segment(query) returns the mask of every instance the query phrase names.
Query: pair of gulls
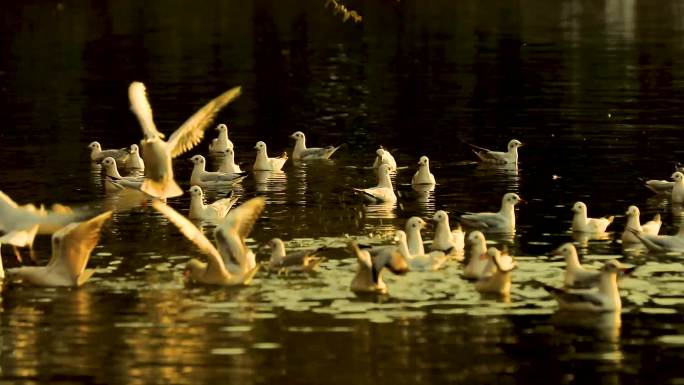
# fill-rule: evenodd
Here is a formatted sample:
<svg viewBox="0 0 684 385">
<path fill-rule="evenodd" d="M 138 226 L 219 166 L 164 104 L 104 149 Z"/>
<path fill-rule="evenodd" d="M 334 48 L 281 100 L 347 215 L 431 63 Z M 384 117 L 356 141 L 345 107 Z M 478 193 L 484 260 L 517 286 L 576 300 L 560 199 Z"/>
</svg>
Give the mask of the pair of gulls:
<svg viewBox="0 0 684 385">
<path fill-rule="evenodd" d="M 90 158 L 92 162 L 100 163 L 107 158 L 111 158 L 119 164 L 129 170 L 138 171 L 144 171 L 145 166 L 144 162 L 139 153 L 139 149 L 136 144 L 132 144 L 129 148 L 113 149 L 103 150 L 100 143 L 96 141 L 90 143 L 87 147 L 91 149 Z"/>
</svg>

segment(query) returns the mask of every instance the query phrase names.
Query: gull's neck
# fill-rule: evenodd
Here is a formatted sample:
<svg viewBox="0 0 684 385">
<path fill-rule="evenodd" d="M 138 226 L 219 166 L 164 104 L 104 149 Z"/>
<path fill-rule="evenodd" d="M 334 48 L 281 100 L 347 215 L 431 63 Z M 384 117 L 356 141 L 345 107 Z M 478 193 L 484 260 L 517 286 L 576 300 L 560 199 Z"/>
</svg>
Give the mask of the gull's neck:
<svg viewBox="0 0 684 385">
<path fill-rule="evenodd" d="M 110 166 L 105 167 L 106 175 L 114 178 L 122 178 L 122 177 L 118 171 L 118 170 L 115 164 Z"/>
<path fill-rule="evenodd" d="M 294 152 L 298 153 L 307 149 L 305 142 L 305 138 L 300 138 L 302 139 L 296 139 L 295 143 Z"/>
<path fill-rule="evenodd" d="M 191 195 L 191 197 L 190 210 L 196 212 L 201 212 L 205 209 L 205 205 L 203 201 L 203 196 Z"/>
<path fill-rule="evenodd" d="M 228 135 L 227 130 L 223 130 L 219 132 L 218 140 L 219 144 L 223 145 L 227 145 L 228 141 Z"/>
<path fill-rule="evenodd" d="M 408 240 L 414 247 L 414 255 L 425 255 L 420 228 L 411 228 L 406 230 Z"/>
<path fill-rule="evenodd" d="M 486 244 L 478 242 L 478 243 L 473 244 L 470 249 L 470 258 L 473 259 L 477 259 L 481 256 L 487 252 L 486 245 Z"/>
<path fill-rule="evenodd" d="M 436 227 L 435 232 L 433 243 L 447 243 L 451 238 L 451 232 L 449 224 L 448 219 L 445 220 L 440 222 L 439 221 Z"/>
<path fill-rule="evenodd" d="M 409 251 L 407 243 L 406 238 L 402 238 L 398 243 L 397 248 L 400 253 L 404 259 L 409 260 L 413 257 Z"/>
<path fill-rule="evenodd" d="M 270 258 L 271 263 L 274 263 L 279 261 L 285 257 L 285 251 L 284 244 L 281 242 L 276 242 L 276 243 L 275 247 L 273 247 L 271 255 L 271 260 Z"/>
<path fill-rule="evenodd" d="M 600 280 L 599 288 L 599 292 L 603 295 L 607 296 L 610 302 L 612 302 L 613 307 L 612 310 L 621 310 L 621 301 L 618 287 L 617 282 L 617 274 L 614 272 L 602 272 Z"/>
<path fill-rule="evenodd" d="M 393 189 L 392 183 L 390 178 L 389 173 L 379 173 L 378 178 L 378 185 L 377 187 Z"/>
<path fill-rule="evenodd" d="M 518 159 L 518 147 L 513 147 L 513 148 L 509 150 L 509 156 L 513 162 L 517 163 Z"/>
<path fill-rule="evenodd" d="M 584 270 L 584 269 L 579 261 L 578 255 L 576 251 L 573 250 L 567 255 L 565 259 L 566 263 L 566 270 L 573 271 Z"/>
<path fill-rule="evenodd" d="M 626 228 L 631 228 L 640 231 L 642 230 L 640 223 L 639 215 L 637 214 L 630 214 L 627 219 Z"/>
<path fill-rule="evenodd" d="M 515 229 L 515 216 L 514 205 L 506 201 L 502 203 L 502 206 L 499 212 L 499 214 L 505 217 L 510 224 L 511 228 Z"/>
<path fill-rule="evenodd" d="M 587 216 L 587 212 L 584 210 L 580 210 L 579 212 L 575 212 L 573 218 L 573 228 L 576 230 L 580 230 L 580 231 L 586 227 L 588 220 Z"/>
</svg>

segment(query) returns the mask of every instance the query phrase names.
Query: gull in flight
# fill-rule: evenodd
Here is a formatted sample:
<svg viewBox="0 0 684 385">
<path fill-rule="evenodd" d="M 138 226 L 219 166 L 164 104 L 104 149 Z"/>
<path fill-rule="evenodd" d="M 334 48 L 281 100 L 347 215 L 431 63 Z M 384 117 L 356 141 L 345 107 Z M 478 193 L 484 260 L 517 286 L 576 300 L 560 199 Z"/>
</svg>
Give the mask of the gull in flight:
<svg viewBox="0 0 684 385">
<path fill-rule="evenodd" d="M 382 279 L 382 275 L 385 269 L 389 270 L 393 273 L 399 275 L 405 274 L 409 268 L 405 259 L 399 252 L 396 246 L 390 246 L 379 248 L 374 248 L 372 255 L 370 250 L 360 248 L 356 241 L 351 240 L 348 245 L 349 249 L 358 261 L 358 269 L 355 276 L 351 282 L 350 289 L 354 292 L 379 293 L 384 294 L 388 292 L 387 285 Z"/>
<path fill-rule="evenodd" d="M 584 289 L 557 288 L 546 285 L 543 286 L 558 302 L 560 309 L 564 310 L 597 312 L 614 311 L 619 312 L 621 309 L 621 300 L 618 288 L 617 281 L 618 274 L 621 270 L 618 261 L 612 260 L 605 263 L 600 273 L 598 290 Z"/>
<path fill-rule="evenodd" d="M 7 275 L 11 277 L 16 276 L 26 283 L 41 286 L 78 287 L 85 283 L 95 271 L 86 267 L 92 251 L 99 241 L 102 225 L 112 216 L 112 211 L 108 211 L 83 222 L 72 222 L 53 234 L 52 239 L 52 254 L 47 266 L 29 266 L 7 269 Z"/>
<path fill-rule="evenodd" d="M 598 234 L 604 233 L 609 225 L 613 222 L 614 217 L 610 216 L 599 218 L 589 218 L 587 215 L 587 206 L 582 202 L 576 202 L 571 209 L 574 213 L 572 221 L 572 231 L 575 232 Z"/>
<path fill-rule="evenodd" d="M 492 263 L 489 262 L 490 258 L 487 252 L 487 246 L 485 237 L 482 232 L 476 230 L 468 233 L 468 242 L 470 246 L 468 254 L 468 263 L 464 269 L 464 277 L 468 279 L 479 279 L 493 274 L 495 269 Z"/>
<path fill-rule="evenodd" d="M 206 160 L 202 155 L 195 155 L 189 160 L 194 164 L 190 180 L 190 185 L 204 186 L 229 184 L 232 185 L 239 183 L 247 176 L 243 174 L 231 174 L 219 172 L 210 172 L 205 170 Z"/>
<path fill-rule="evenodd" d="M 671 178 L 674 182 L 671 195 L 672 199 L 672 203 L 677 204 L 684 203 L 684 173 L 677 171 L 672 174 Z"/>
<path fill-rule="evenodd" d="M 627 222 L 621 238 L 623 244 L 634 243 L 640 243 L 640 241 L 629 229 L 633 229 L 646 235 L 658 235 L 662 222 L 660 214 L 656 213 L 651 221 L 649 221 L 643 225 L 640 224 L 640 212 L 637 206 L 631 205 L 626 212 L 627 218 Z"/>
<path fill-rule="evenodd" d="M 389 151 L 385 151 L 381 146 L 380 148 L 376 150 L 376 157 L 372 166 L 372 168 L 377 169 L 383 164 L 388 165 L 390 172 L 397 172 L 397 165 L 396 161 Z"/>
<path fill-rule="evenodd" d="M 125 148 L 117 149 L 112 149 L 102 150 L 100 142 L 94 141 L 87 146 L 91 151 L 90 158 L 92 162 L 101 163 L 102 160 L 107 157 L 111 157 L 121 164 L 125 164 L 130 154 L 129 149 Z"/>
<path fill-rule="evenodd" d="M 427 156 L 421 156 L 418 165 L 418 170 L 414 175 L 412 179 L 412 185 L 432 185 L 436 184 L 434 175 L 430 172 L 429 165 L 429 160 Z"/>
<path fill-rule="evenodd" d="M 515 215 L 514 206 L 523 200 L 516 193 L 506 193 L 502 199 L 501 209 L 497 212 L 467 213 L 461 216 L 461 222 L 466 226 L 478 229 L 486 232 L 515 233 Z"/>
<path fill-rule="evenodd" d="M 266 144 L 262 141 L 258 141 L 254 147 L 257 151 L 256 158 L 253 167 L 253 171 L 280 171 L 283 167 L 288 158 L 286 151 L 279 157 L 272 158 L 268 157 Z"/>
<path fill-rule="evenodd" d="M 381 164 L 378 170 L 378 182 L 377 186 L 365 189 L 353 188 L 356 194 L 362 197 L 367 203 L 393 203 L 397 201 L 397 198 L 392 185 L 389 166 L 385 164 Z"/>
<path fill-rule="evenodd" d="M 209 146 L 209 151 L 213 153 L 222 153 L 229 149 L 234 149 L 233 143 L 229 140 L 228 135 L 228 126 L 224 124 L 220 124 L 215 128 L 219 133 L 217 138 L 213 139 Z"/>
<path fill-rule="evenodd" d="M 205 284 L 220 285 L 248 285 L 260 267 L 254 261 L 254 256 L 245 243 L 245 238 L 249 233 L 265 205 L 264 197 L 258 197 L 250 200 L 230 212 L 224 221 L 218 225 L 214 231 L 216 246 L 214 246 L 194 224 L 176 211 L 159 200 L 154 200 L 151 205 L 160 212 L 180 230 L 183 235 L 195 244 L 209 259 L 206 263 L 193 258 L 186 265 L 186 271 L 192 281 Z"/>
<path fill-rule="evenodd" d="M 272 250 L 268 269 L 272 272 L 283 273 L 306 272 L 312 272 L 326 259 L 319 254 L 326 248 L 321 248 L 302 250 L 291 252 L 286 254 L 285 246 L 282 240 L 278 238 L 274 238 L 269 241 L 268 245 Z"/>
<path fill-rule="evenodd" d="M 126 169 L 133 170 L 137 170 L 144 171 L 145 166 L 144 162 L 139 153 L 139 149 L 137 144 L 132 144 L 130 147 L 130 156 L 125 165 Z"/>
<path fill-rule="evenodd" d="M 494 164 L 517 164 L 518 160 L 518 148 L 524 145 L 519 141 L 515 139 L 508 142 L 508 148 L 507 152 L 492 151 L 488 149 L 471 145 L 473 147 L 481 151 L 472 150 L 482 162 Z"/>
<path fill-rule="evenodd" d="M 425 254 L 424 247 L 421 234 L 421 231 L 427 224 L 422 218 L 413 216 L 406 221 L 405 228 L 405 232 L 407 236 L 407 244 L 410 255 L 421 255 Z"/>
<path fill-rule="evenodd" d="M 396 231 L 394 240 L 396 241 L 398 250 L 404 259 L 406 260 L 411 271 L 434 271 L 442 268 L 448 259 L 448 254 L 452 250 L 441 251 L 443 250 L 437 250 L 429 252 L 430 253 L 414 254 L 410 253 L 407 242 L 407 234 L 402 230 Z"/>
<path fill-rule="evenodd" d="M 131 182 L 134 184 L 139 184 L 141 185 L 143 181 L 143 177 L 139 176 L 121 176 L 119 172 L 117 167 L 116 162 L 113 157 L 107 157 L 102 161 L 102 165 L 105 171 L 106 178 L 105 179 L 105 187 L 107 191 L 117 191 L 121 189 L 120 182 L 117 186 L 116 182 L 126 181 L 127 182 Z"/>
<path fill-rule="evenodd" d="M 292 156 L 294 160 L 305 160 L 324 159 L 328 159 L 342 146 L 329 146 L 322 148 L 317 147 L 307 148 L 305 142 L 305 136 L 303 132 L 297 131 L 290 135 L 290 138 L 295 139 L 295 146 L 293 150 Z"/>
<path fill-rule="evenodd" d="M 465 235 L 460 226 L 453 230 L 450 228 L 448 214 L 442 210 L 438 210 L 433 216 L 432 220 L 436 223 L 435 231 L 433 240 L 429 250 L 438 250 L 451 254 L 458 254 L 464 250 L 464 237 Z M 463 255 L 458 255 L 456 259 L 462 262 L 463 258 Z"/>
<path fill-rule="evenodd" d="M 490 247 L 487 251 L 487 255 L 489 258 L 489 262 L 493 265 L 494 271 L 492 274 L 481 278 L 475 283 L 476 290 L 482 293 L 489 293 L 494 294 L 507 295 L 510 293 L 511 281 L 511 272 L 517 267 L 517 263 L 513 257 L 506 254 L 502 254 L 496 247 Z"/>
<path fill-rule="evenodd" d="M 238 173 L 243 173 L 243 171 L 238 164 L 235 163 L 234 156 L 234 148 L 229 148 L 224 151 L 224 156 L 221 160 L 218 170 L 218 172 L 235 174 Z"/>
<path fill-rule="evenodd" d="M 189 218 L 211 221 L 215 221 L 223 219 L 238 200 L 238 197 L 233 197 L 232 191 L 230 197 L 218 200 L 208 205 L 204 203 L 204 194 L 202 188 L 195 185 L 190 188 L 191 200 L 189 214 Z"/>
<path fill-rule="evenodd" d="M 230 89 L 212 100 L 199 110 L 185 122 L 170 136 L 168 141 L 162 140 L 165 136 L 157 130 L 153 119 L 151 107 L 147 98 L 145 86 L 140 82 L 133 82 L 129 87 L 129 97 L 132 111 L 136 116 L 141 126 L 144 138 L 141 142 L 141 146 L 146 164 L 145 177 L 140 190 L 151 196 L 163 199 L 169 197 L 181 196 L 183 192 L 174 179 L 172 163 L 172 159 L 191 149 L 202 139 L 205 130 L 221 109 L 240 95 L 241 89 L 237 87 Z"/>
</svg>

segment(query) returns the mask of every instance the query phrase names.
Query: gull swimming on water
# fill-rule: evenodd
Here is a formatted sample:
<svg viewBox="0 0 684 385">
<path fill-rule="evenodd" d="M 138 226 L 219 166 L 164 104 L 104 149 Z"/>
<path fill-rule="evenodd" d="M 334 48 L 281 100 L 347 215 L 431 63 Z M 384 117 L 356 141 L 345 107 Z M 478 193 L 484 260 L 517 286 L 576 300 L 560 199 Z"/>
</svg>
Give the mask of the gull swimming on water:
<svg viewBox="0 0 684 385">
<path fill-rule="evenodd" d="M 518 148 L 523 145 L 519 140 L 514 139 L 508 142 L 508 148 L 507 152 L 494 151 L 484 148 L 470 145 L 481 151 L 472 151 L 479 157 L 482 162 L 496 164 L 517 164 L 518 160 Z"/>
<path fill-rule="evenodd" d="M 117 191 L 121 189 L 120 185 L 116 185 L 115 182 L 120 181 L 132 182 L 142 184 L 144 178 L 140 176 L 121 176 L 116 165 L 114 158 L 110 157 L 106 157 L 102 162 L 103 168 L 104 166 L 106 176 L 105 181 L 105 187 L 107 191 Z"/>
<path fill-rule="evenodd" d="M 224 156 L 222 157 L 221 162 L 217 171 L 224 173 L 230 173 L 234 174 L 243 172 L 239 165 L 235 163 L 234 156 L 234 148 L 229 148 L 224 151 Z"/>
<path fill-rule="evenodd" d="M 421 255 L 425 254 L 424 247 L 421 234 L 421 230 L 426 226 L 426 222 L 422 218 L 413 216 L 406 221 L 405 228 L 405 232 L 407 236 L 407 243 L 410 255 Z"/>
<path fill-rule="evenodd" d="M 365 189 L 353 188 L 353 190 L 367 202 L 372 203 L 384 203 L 382 202 L 392 203 L 396 202 L 397 198 L 392 185 L 389 166 L 385 164 L 381 164 L 378 170 L 378 182 L 377 186 Z"/>
<path fill-rule="evenodd" d="M 677 171 L 672 174 L 671 178 L 674 182 L 671 195 L 672 199 L 672 203 L 677 204 L 684 203 L 684 176 L 681 172 Z"/>
<path fill-rule="evenodd" d="M 196 219 L 215 221 L 223 219 L 238 200 L 238 197 L 233 197 L 232 192 L 230 197 L 218 200 L 208 205 L 204 203 L 204 194 L 202 188 L 195 185 L 190 188 L 191 200 L 189 214 L 189 218 Z"/>
<path fill-rule="evenodd" d="M 653 219 L 643 225 L 640 224 L 640 212 L 637 206 L 631 205 L 626 212 L 627 218 L 627 222 L 621 237 L 623 245 L 629 243 L 640 243 L 640 240 L 629 230 L 632 229 L 647 235 L 658 235 L 662 222 L 660 214 L 656 213 Z"/>
<path fill-rule="evenodd" d="M 324 159 L 328 159 L 342 146 L 329 146 L 322 148 L 315 147 L 309 148 L 306 147 L 304 132 L 298 131 L 290 135 L 290 138 L 295 139 L 295 146 L 293 150 L 292 156 L 294 160 L 305 160 Z"/>
<path fill-rule="evenodd" d="M 388 165 L 390 172 L 397 172 L 397 165 L 396 161 L 389 151 L 385 151 L 381 146 L 380 148 L 376 150 L 376 157 L 372 166 L 372 168 L 377 169 L 383 164 Z"/>
<path fill-rule="evenodd" d="M 450 228 L 448 214 L 442 210 L 438 210 L 433 216 L 432 220 L 436 223 L 434 237 L 429 250 L 438 250 L 452 254 L 456 254 L 462 252 L 464 249 L 464 237 L 465 235 L 460 226 L 453 230 Z M 464 259 L 463 255 L 459 255 L 456 259 L 460 261 Z"/>
<path fill-rule="evenodd" d="M 204 284 L 223 285 L 248 285 L 260 267 L 248 260 L 250 251 L 245 244 L 244 237 L 249 233 L 265 204 L 264 198 L 259 197 L 252 199 L 229 213 L 228 217 L 213 231 L 217 246 L 214 246 L 194 224 L 170 207 L 158 200 L 152 201 L 152 206 L 165 216 L 171 222 L 209 258 L 206 264 L 194 258 L 189 261 L 185 268 L 191 280 Z M 246 268 L 248 264 L 252 264 L 252 268 Z M 244 209 L 238 212 L 240 208 Z"/>
<path fill-rule="evenodd" d="M 636 238 L 651 251 L 656 252 L 684 252 L 684 226 L 679 228 L 678 234 L 672 235 L 654 235 L 644 234 L 634 229 L 628 229 Z"/>
<path fill-rule="evenodd" d="M 468 253 L 468 262 L 464 269 L 464 277 L 468 279 L 479 279 L 493 274 L 496 267 L 491 263 L 489 262 L 490 258 L 487 253 L 487 246 L 485 237 L 482 232 L 476 230 L 468 233 L 468 242 L 470 246 Z"/>
<path fill-rule="evenodd" d="M 284 273 L 299 272 L 312 272 L 326 259 L 319 254 L 326 248 L 320 248 L 295 251 L 286 254 L 285 246 L 282 240 L 278 238 L 274 238 L 269 241 L 268 245 L 272 250 L 268 269 L 272 272 Z"/>
<path fill-rule="evenodd" d="M 479 279 L 475 284 L 476 290 L 482 293 L 487 293 L 505 295 L 510 294 L 511 280 L 511 272 L 517 267 L 517 263 L 514 258 L 508 255 L 502 255 L 501 251 L 494 247 L 490 247 L 487 251 L 487 255 L 489 258 L 489 262 L 493 265 L 494 271 L 491 275 L 485 276 Z"/>
<path fill-rule="evenodd" d="M 545 284 L 543 288 L 550 292 L 557 301 L 561 310 L 600 312 L 609 311 L 615 311 L 619 312 L 621 309 L 621 300 L 617 283 L 617 278 L 620 271 L 619 262 L 612 260 L 605 263 L 601 271 L 599 280 L 598 291 L 589 289 L 556 288 Z"/>
<path fill-rule="evenodd" d="M 94 162 L 99 163 L 106 157 L 111 157 L 121 164 L 125 164 L 130 154 L 128 148 L 102 150 L 100 143 L 96 141 L 92 141 L 88 146 L 89 149 L 91 149 L 90 159 Z"/>
<path fill-rule="evenodd" d="M 358 268 L 356 274 L 351 283 L 350 289 L 355 292 L 377 293 L 384 294 L 388 292 L 387 286 L 381 276 L 386 268 L 393 273 L 399 275 L 405 274 L 409 268 L 405 259 L 399 252 L 396 246 L 389 246 L 382 248 L 378 248 L 376 252 L 372 254 L 369 250 L 360 248 L 356 241 L 351 240 L 348 245 L 349 249 L 358 261 Z"/>
<path fill-rule="evenodd" d="M 408 246 L 406 233 L 402 230 L 398 230 L 395 234 L 395 240 L 397 243 L 397 248 L 408 264 L 411 271 L 434 271 L 442 268 L 448 259 L 448 254 L 452 250 L 441 251 L 443 250 L 436 250 L 428 253 L 414 254 L 410 253 Z"/>
<path fill-rule="evenodd" d="M 427 156 L 421 156 L 417 166 L 419 166 L 417 171 L 414 175 L 412 179 L 412 185 L 423 185 L 430 184 L 434 185 L 436 183 L 434 175 L 430 172 L 429 165 L 429 160 Z"/>
<path fill-rule="evenodd" d="M 181 196 L 183 192 L 174 179 L 172 159 L 191 149 L 202 139 L 205 130 L 221 109 L 240 95 L 241 89 L 237 87 L 230 89 L 212 100 L 200 109 L 172 134 L 167 141 L 162 140 L 165 136 L 158 131 L 153 120 L 152 110 L 146 95 L 145 85 L 139 82 L 133 82 L 129 87 L 129 97 L 132 110 L 138 119 L 142 129 L 144 138 L 141 142 L 141 146 L 146 164 L 145 178 L 140 190 L 151 196 L 163 199 L 169 197 Z"/>
<path fill-rule="evenodd" d="M 516 223 L 514 206 L 523 200 L 516 193 L 507 193 L 502 197 L 501 209 L 497 212 L 467 213 L 461 216 L 461 222 L 466 226 L 478 229 L 487 232 L 499 232 L 510 233 L 515 232 L 515 227 Z"/>
<path fill-rule="evenodd" d="M 35 285 L 44 286 L 77 287 L 85 283 L 95 271 L 86 267 L 92 251 L 99 241 L 102 225 L 112 216 L 112 211 L 108 211 L 86 221 L 80 222 L 75 222 L 68 224 L 52 235 L 52 255 L 46 266 L 24 266 L 7 270 L 7 275 L 19 277 L 25 282 Z"/>
<path fill-rule="evenodd" d="M 572 232 L 579 232 L 597 234 L 604 233 L 609 225 L 613 222 L 614 217 L 610 216 L 599 218 L 589 218 L 587 215 L 587 206 L 582 202 L 576 202 L 571 209 L 574 213 L 572 221 Z"/>
<path fill-rule="evenodd" d="M 220 153 L 224 152 L 228 149 L 234 149 L 233 143 L 229 140 L 228 135 L 228 129 L 227 125 L 223 124 L 219 124 L 215 129 L 219 132 L 218 137 L 212 140 L 209 146 L 209 151 L 213 153 Z"/>
<path fill-rule="evenodd" d="M 219 172 L 210 172 L 205 170 L 206 160 L 202 155 L 194 155 L 190 160 L 194 165 L 190 180 L 190 185 L 204 186 L 211 185 L 224 184 L 228 183 L 232 185 L 238 183 L 243 180 L 246 176 L 242 174 L 231 174 Z"/>
<path fill-rule="evenodd" d="M 286 151 L 279 157 L 272 158 L 268 157 L 267 148 L 266 144 L 262 141 L 258 141 L 254 147 L 257 151 L 256 158 L 253 167 L 253 171 L 280 171 L 283 167 L 288 158 Z"/>
<path fill-rule="evenodd" d="M 145 167 L 144 162 L 139 153 L 139 149 L 137 144 L 132 144 L 130 147 L 130 156 L 126 162 L 125 167 L 130 170 L 138 170 L 143 171 Z"/>
</svg>

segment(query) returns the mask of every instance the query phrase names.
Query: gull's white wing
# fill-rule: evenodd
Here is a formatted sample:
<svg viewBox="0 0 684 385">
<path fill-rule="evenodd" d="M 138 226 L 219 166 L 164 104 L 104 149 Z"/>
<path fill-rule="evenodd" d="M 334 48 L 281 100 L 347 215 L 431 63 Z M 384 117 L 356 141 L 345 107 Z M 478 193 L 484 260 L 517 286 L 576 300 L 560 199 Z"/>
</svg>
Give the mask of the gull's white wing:
<svg viewBox="0 0 684 385">
<path fill-rule="evenodd" d="M 143 131 L 144 136 L 147 140 L 155 137 L 164 138 L 164 135 L 158 131 L 153 120 L 152 110 L 146 95 L 146 89 L 143 83 L 139 82 L 132 82 L 129 87 L 129 100 L 131 104 L 131 109 L 137 117 Z"/>
<path fill-rule="evenodd" d="M 171 135 L 167 143 L 168 143 L 171 153 L 174 158 L 191 149 L 202 139 L 205 130 L 211 123 L 220 110 L 240 95 L 241 91 L 241 87 L 235 87 L 220 95 L 212 100 L 199 110 Z"/>
<path fill-rule="evenodd" d="M 505 218 L 497 213 L 475 213 L 471 214 L 465 214 L 461 216 L 461 220 L 466 224 L 475 227 L 480 227 L 489 229 L 505 227 L 506 223 Z"/>
<path fill-rule="evenodd" d="M 217 244 L 222 256 L 237 264 L 243 262 L 248 250 L 245 239 L 249 234 L 265 206 L 265 198 L 261 197 L 256 197 L 229 211 L 224 220 L 218 224 L 214 233 Z"/>
<path fill-rule="evenodd" d="M 99 241 L 102 227 L 107 220 L 112 216 L 113 211 L 108 211 L 86 221 L 70 223 L 66 226 L 54 234 L 52 238 L 52 256 L 47 265 L 56 268 L 62 268 L 74 279 L 81 275 L 84 271 L 92 251 Z"/>
</svg>

